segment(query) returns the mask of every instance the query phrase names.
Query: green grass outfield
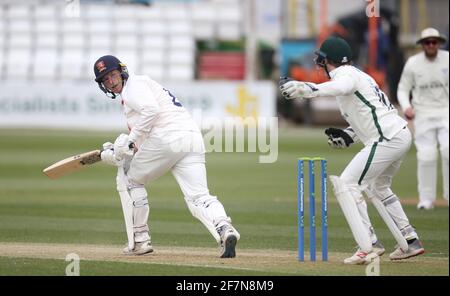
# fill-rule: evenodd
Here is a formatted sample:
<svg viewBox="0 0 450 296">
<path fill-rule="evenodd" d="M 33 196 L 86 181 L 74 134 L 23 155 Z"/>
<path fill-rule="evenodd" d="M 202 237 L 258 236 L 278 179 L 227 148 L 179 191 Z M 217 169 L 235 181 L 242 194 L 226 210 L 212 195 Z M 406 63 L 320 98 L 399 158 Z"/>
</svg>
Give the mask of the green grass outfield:
<svg viewBox="0 0 450 296">
<path fill-rule="evenodd" d="M 47 130 L 2 130 L 0 132 L 0 275 L 64 275 L 68 262 L 64 261 L 66 254 L 75 253 L 81 257 L 80 275 L 365 275 L 366 266 L 347 266 L 342 263 L 343 259 L 354 252 L 355 243 L 329 186 L 329 262 L 299 263 L 296 258 L 297 242 L 297 206 L 296 159 L 303 156 L 325 156 L 328 160 L 328 174 L 339 174 L 361 146 L 345 150 L 333 150 L 328 147 L 322 129 L 280 129 L 278 162 L 271 164 L 258 164 L 258 153 L 207 153 L 208 181 L 211 193 L 221 200 L 241 235 L 236 259 L 217 259 L 217 245 L 207 230 L 189 213 L 177 184 L 169 173 L 148 187 L 150 207 L 150 224 L 155 253 L 140 257 L 124 257 L 119 254 L 126 240 L 119 198 L 115 188 L 115 169 L 109 166 L 98 164 L 58 180 L 51 180 L 42 174 L 42 169 L 52 163 L 66 157 L 97 148 L 104 142 L 114 140 L 118 133 Z M 411 149 L 394 181 L 393 189 L 404 202 L 404 209 L 424 242 L 427 254 L 402 262 L 390 262 L 387 254 L 394 249 L 395 241 L 370 203 L 369 212 L 378 235 L 388 251 L 381 259 L 380 275 L 449 275 L 449 252 L 448 207 L 440 205 L 432 211 L 419 211 L 414 207 L 417 199 L 415 150 Z M 317 234 L 320 239 L 320 219 L 317 220 Z M 442 191 L 439 184 L 440 201 Z M 318 219 L 320 207 L 317 203 Z"/>
</svg>

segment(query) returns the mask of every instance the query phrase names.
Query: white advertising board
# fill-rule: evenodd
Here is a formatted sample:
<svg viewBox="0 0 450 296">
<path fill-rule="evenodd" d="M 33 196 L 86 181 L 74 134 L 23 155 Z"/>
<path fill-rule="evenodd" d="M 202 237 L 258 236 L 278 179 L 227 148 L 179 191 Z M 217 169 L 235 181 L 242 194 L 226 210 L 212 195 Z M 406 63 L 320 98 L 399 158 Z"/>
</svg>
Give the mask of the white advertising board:
<svg viewBox="0 0 450 296">
<path fill-rule="evenodd" d="M 106 97 L 100 90 L 94 82 L 87 81 L 47 82 L 34 82 L 4 81 L 2 85 L 2 92 L 0 92 L 0 127 L 52 128 L 111 129 L 126 129 L 125 119 L 122 113 L 120 98 L 113 100 Z M 202 118 L 213 118 L 223 120 L 230 117 L 239 117 L 243 118 L 254 117 L 276 117 L 276 89 L 274 84 L 268 81 L 252 82 L 240 82 L 220 81 L 206 82 L 176 82 L 162 83 L 194 116 L 198 121 L 199 113 Z"/>
</svg>

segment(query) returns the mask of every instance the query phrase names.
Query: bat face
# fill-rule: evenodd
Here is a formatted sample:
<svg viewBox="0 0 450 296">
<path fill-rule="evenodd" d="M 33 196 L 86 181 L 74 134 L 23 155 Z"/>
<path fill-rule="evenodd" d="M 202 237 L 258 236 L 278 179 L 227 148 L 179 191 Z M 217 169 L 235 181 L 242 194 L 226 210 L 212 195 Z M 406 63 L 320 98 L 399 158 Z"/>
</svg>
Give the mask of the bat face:
<svg viewBox="0 0 450 296">
<path fill-rule="evenodd" d="M 56 179 L 62 176 L 78 170 L 85 166 L 93 164 L 102 160 L 100 156 L 101 152 L 100 150 L 94 150 L 92 151 L 73 156 L 70 157 L 57 162 L 54 164 L 44 169 L 43 173 L 52 179 Z"/>
</svg>

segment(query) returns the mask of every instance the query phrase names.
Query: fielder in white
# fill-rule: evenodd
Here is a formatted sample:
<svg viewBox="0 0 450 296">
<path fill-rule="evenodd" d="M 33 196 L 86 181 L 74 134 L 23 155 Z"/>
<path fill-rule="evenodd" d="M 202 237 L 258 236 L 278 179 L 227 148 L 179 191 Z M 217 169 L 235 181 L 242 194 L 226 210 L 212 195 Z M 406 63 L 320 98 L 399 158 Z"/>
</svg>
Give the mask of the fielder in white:
<svg viewBox="0 0 450 296">
<path fill-rule="evenodd" d="M 411 144 L 412 136 L 407 127 L 407 122 L 401 118 L 386 96 L 371 77 L 350 64 L 352 55 L 351 48 L 345 40 L 335 37 L 329 37 L 322 44 L 317 53 L 316 64 L 326 72 L 331 81 L 319 84 L 295 81 L 289 78 L 282 78 L 279 83 L 282 94 L 288 99 L 310 99 L 318 97 L 336 97 L 342 114 L 350 126 L 345 129 L 330 128 L 325 131 L 329 138 L 328 143 L 332 148 L 344 148 L 360 140 L 365 146 L 351 161 L 340 176 L 330 176 L 336 197 L 359 248 L 354 255 L 344 260 L 345 264 L 366 264 L 385 252 L 383 245 L 379 242 L 369 218 L 363 192 L 369 197 L 399 244 L 389 256 L 391 260 L 405 259 L 424 253 L 424 249 L 415 230 L 411 225 L 398 198 L 390 189 L 392 180 Z"/>
<path fill-rule="evenodd" d="M 205 149 L 202 135 L 198 127 L 187 111 L 169 91 L 147 76 L 130 75 L 125 65 L 113 56 L 103 56 L 94 63 L 95 79 L 102 91 L 112 98 L 120 95 L 130 134 L 121 134 L 114 143 L 104 143 L 101 157 L 104 162 L 118 167 L 117 182 L 117 189 L 121 198 L 128 238 L 128 246 L 123 250 L 125 254 L 139 255 L 149 253 L 153 251 L 148 223 L 149 209 L 147 192 L 144 186 L 154 181 L 170 170 L 178 183 L 190 212 L 204 224 L 219 244 L 221 258 L 235 257 L 235 247 L 240 236 L 233 226 L 222 205 L 216 196 L 211 195 L 208 189 L 205 162 Z"/>
<path fill-rule="evenodd" d="M 415 144 L 417 149 L 417 169 L 419 200 L 417 207 L 421 209 L 433 209 L 436 198 L 438 153 L 439 148 L 442 162 L 443 188 L 444 199 L 449 200 L 449 52 L 438 48 L 447 41 L 434 27 L 423 30 L 417 44 L 421 44 L 423 51 L 409 58 L 404 67 L 397 93 L 398 99 L 407 120 L 413 120 Z M 410 95 L 412 91 L 412 102 L 410 102 Z"/>
</svg>

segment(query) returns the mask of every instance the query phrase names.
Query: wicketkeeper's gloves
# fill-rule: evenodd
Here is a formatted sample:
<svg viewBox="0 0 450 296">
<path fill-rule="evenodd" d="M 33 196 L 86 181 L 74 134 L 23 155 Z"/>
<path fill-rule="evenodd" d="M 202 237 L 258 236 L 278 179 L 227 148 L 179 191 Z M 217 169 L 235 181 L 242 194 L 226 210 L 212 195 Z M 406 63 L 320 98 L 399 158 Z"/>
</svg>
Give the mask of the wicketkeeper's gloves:
<svg viewBox="0 0 450 296">
<path fill-rule="evenodd" d="M 297 99 L 312 98 L 318 96 L 318 89 L 315 83 L 308 82 L 296 81 L 288 77 L 281 77 L 279 81 L 279 87 L 282 94 L 286 99 Z"/>
<path fill-rule="evenodd" d="M 328 137 L 328 143 L 330 147 L 340 149 L 349 147 L 354 141 L 351 134 L 350 133 L 351 131 L 330 127 L 325 130 L 325 133 Z"/>
</svg>

